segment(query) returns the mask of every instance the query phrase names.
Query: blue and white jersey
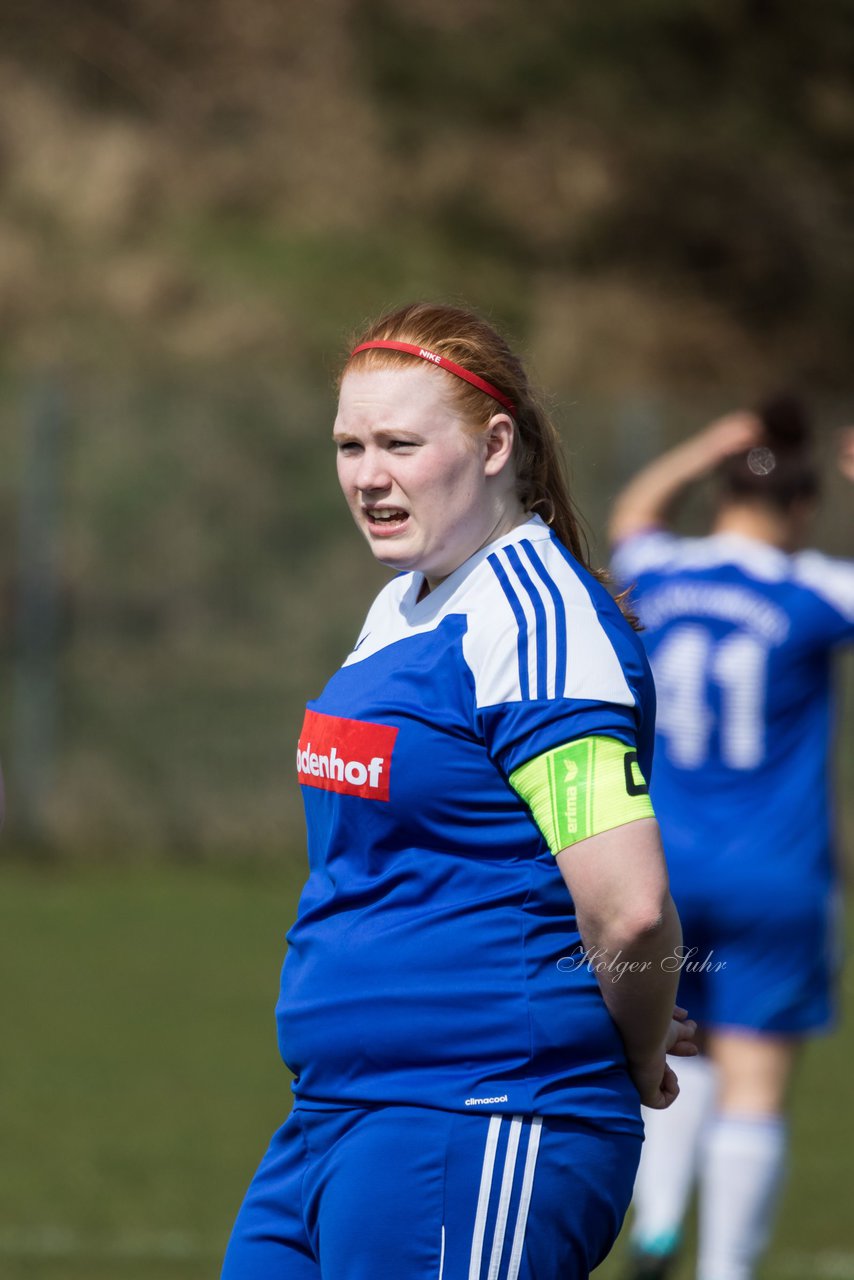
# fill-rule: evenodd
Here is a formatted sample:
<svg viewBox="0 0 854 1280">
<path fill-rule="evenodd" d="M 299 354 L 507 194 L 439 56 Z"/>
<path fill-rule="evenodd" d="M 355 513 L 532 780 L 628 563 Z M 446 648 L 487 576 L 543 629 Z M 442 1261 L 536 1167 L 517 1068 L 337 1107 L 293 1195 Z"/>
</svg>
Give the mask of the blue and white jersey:
<svg viewBox="0 0 854 1280">
<path fill-rule="evenodd" d="M 632 599 L 644 628 L 641 634 L 653 668 L 657 691 L 656 764 L 650 789 L 675 883 L 687 889 L 693 883 L 725 875 L 728 883 L 762 887 L 828 882 L 833 872 L 829 757 L 833 712 L 832 659 L 834 647 L 854 637 L 854 564 L 810 551 L 790 555 L 754 539 L 727 533 L 684 539 L 662 531 L 648 531 L 628 539 L 617 550 L 612 568 L 622 587 L 634 586 Z"/>
<path fill-rule="evenodd" d="M 588 965 L 559 962 L 581 946 L 574 908 L 554 859 L 525 804 L 507 782 L 512 770 L 545 751 L 592 733 L 616 738 L 637 750 L 642 771 L 649 775 L 654 712 L 651 677 L 642 646 L 609 595 L 536 517 L 479 551 L 423 599 L 421 573 L 402 574 L 379 593 L 352 654 L 307 711 L 296 758 L 306 811 L 310 873 L 288 941 L 278 1012 L 281 1054 L 293 1071 L 299 1105 L 398 1103 L 512 1114 L 574 1114 L 619 1131 L 639 1132 L 638 1095 L 628 1076 L 621 1041 Z"/>
</svg>

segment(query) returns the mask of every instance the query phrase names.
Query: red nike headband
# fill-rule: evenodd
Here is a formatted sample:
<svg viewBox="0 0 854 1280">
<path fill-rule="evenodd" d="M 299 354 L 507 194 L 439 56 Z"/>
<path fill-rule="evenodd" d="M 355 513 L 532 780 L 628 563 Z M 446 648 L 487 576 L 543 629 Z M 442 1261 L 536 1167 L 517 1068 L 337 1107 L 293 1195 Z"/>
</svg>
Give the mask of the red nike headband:
<svg viewBox="0 0 854 1280">
<path fill-rule="evenodd" d="M 355 347 L 351 353 L 351 357 L 362 351 L 370 349 L 388 349 L 413 355 L 449 372 L 469 383 L 492 398 L 504 407 L 512 416 L 517 411 L 513 401 L 489 382 L 445 357 L 416 344 L 389 340 L 377 340 L 363 343 Z"/>
</svg>

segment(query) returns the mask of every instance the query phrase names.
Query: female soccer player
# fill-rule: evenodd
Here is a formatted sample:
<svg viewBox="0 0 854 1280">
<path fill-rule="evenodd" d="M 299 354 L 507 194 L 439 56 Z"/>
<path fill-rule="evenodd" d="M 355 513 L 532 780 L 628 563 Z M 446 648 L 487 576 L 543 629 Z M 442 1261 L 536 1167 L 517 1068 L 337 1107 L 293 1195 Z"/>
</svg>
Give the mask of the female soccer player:
<svg viewBox="0 0 854 1280">
<path fill-rule="evenodd" d="M 651 681 L 641 643 L 586 563 L 560 467 L 557 438 L 530 391 L 522 365 L 492 328 L 464 310 L 419 304 L 380 319 L 356 344 L 344 367 L 334 434 L 339 480 L 357 526 L 377 559 L 398 573 L 375 601 L 351 654 L 307 711 L 295 757 L 306 809 L 310 874 L 291 930 L 278 1010 L 281 1052 L 295 1076 L 293 1111 L 270 1145 L 240 1211 L 226 1257 L 224 1280 L 580 1280 L 610 1250 L 628 1204 L 641 1142 L 640 1105 L 666 1108 L 678 1090 L 664 1052 L 693 1053 L 693 1025 L 671 1018 L 677 977 L 661 963 L 681 942 L 646 784 L 652 728 Z"/>
<path fill-rule="evenodd" d="M 699 1280 L 748 1280 L 766 1242 L 784 1165 L 786 1094 L 798 1048 L 806 1035 L 829 1027 L 832 1019 L 835 877 L 828 770 L 832 714 L 833 648 L 854 636 L 854 564 L 799 550 L 817 499 L 818 479 L 806 416 L 799 401 L 781 395 L 756 414 L 732 413 L 654 461 L 630 482 L 615 503 L 611 525 L 616 576 L 633 591 L 657 688 L 656 756 L 652 792 L 685 939 L 679 998 L 698 1021 L 706 1052 L 685 1064 L 677 1116 L 647 1114 L 647 1137 L 634 1197 L 634 1277 L 663 1277 L 670 1272 L 693 1179 L 700 1170 Z M 666 529 L 674 505 L 690 484 L 717 470 L 721 495 L 710 537 L 678 538 Z M 854 480 L 854 433 L 845 434 L 842 472 Z"/>
</svg>

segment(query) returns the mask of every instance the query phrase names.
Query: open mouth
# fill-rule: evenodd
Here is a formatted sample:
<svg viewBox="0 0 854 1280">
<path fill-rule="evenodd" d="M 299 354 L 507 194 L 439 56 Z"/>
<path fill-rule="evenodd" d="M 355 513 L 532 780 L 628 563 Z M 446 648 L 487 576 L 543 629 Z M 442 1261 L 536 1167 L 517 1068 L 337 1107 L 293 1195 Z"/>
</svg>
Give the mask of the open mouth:
<svg viewBox="0 0 854 1280">
<path fill-rule="evenodd" d="M 370 528 L 377 531 L 391 532 L 400 526 L 408 520 L 408 513 L 400 509 L 394 508 L 365 508 L 365 515 Z"/>
</svg>

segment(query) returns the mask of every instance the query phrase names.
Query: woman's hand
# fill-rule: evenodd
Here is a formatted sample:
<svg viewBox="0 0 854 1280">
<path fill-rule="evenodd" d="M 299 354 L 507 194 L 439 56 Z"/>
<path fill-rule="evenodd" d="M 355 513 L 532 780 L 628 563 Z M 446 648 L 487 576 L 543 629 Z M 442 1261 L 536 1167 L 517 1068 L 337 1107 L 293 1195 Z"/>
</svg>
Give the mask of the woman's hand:
<svg viewBox="0 0 854 1280">
<path fill-rule="evenodd" d="M 763 423 L 757 415 L 744 410 L 739 410 L 727 414 L 711 423 L 685 443 L 685 448 L 697 475 L 701 475 L 713 469 L 728 457 L 745 451 L 755 446 L 762 437 Z"/>
<path fill-rule="evenodd" d="M 688 1018 L 687 1010 L 675 1005 L 665 1045 L 665 1052 L 673 1056 L 695 1056 L 700 1052 L 695 1040 L 697 1026 L 696 1022 Z"/>
<path fill-rule="evenodd" d="M 697 1024 L 687 1016 L 687 1011 L 676 1005 L 663 1048 L 653 1061 L 646 1064 L 629 1063 L 629 1071 L 640 1096 L 641 1104 L 652 1109 L 666 1109 L 674 1102 L 679 1092 L 678 1080 L 676 1074 L 666 1061 L 665 1054 L 676 1056 L 695 1056 L 699 1051 L 694 1041 Z"/>
</svg>

